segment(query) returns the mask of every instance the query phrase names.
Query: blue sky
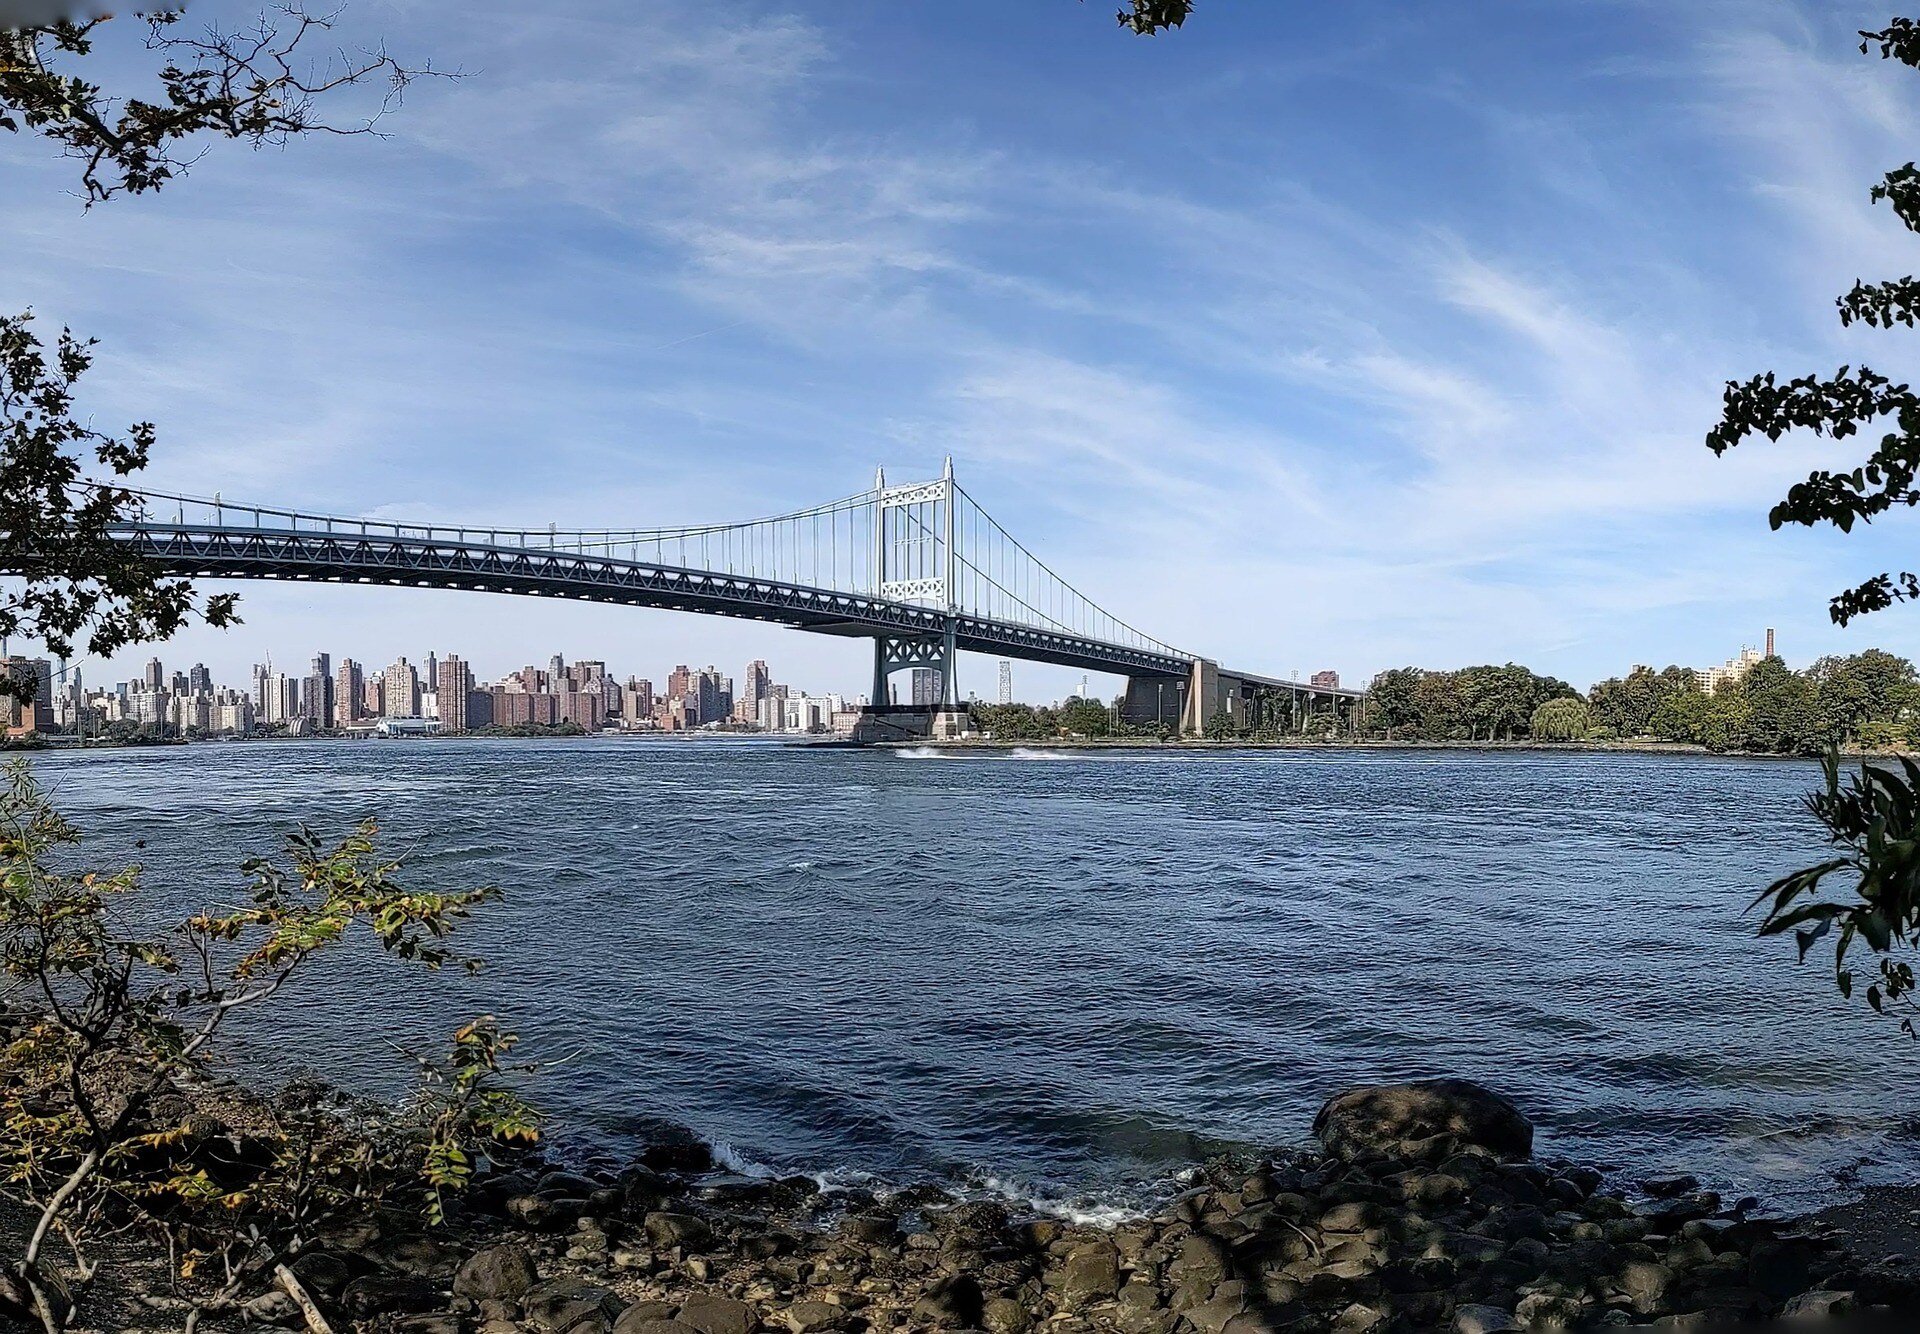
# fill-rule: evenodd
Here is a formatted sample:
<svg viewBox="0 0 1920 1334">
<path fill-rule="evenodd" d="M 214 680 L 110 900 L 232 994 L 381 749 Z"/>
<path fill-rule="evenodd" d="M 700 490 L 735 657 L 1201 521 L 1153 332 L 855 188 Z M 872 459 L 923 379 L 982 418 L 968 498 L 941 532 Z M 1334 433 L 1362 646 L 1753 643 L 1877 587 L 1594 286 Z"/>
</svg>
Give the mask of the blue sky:
<svg viewBox="0 0 1920 1334">
<path fill-rule="evenodd" d="M 1839 330 L 1831 300 L 1858 278 L 1908 273 L 1920 249 L 1866 188 L 1914 152 L 1920 76 L 1859 55 L 1850 34 L 1885 12 L 1846 3 L 1294 3 L 1206 0 L 1185 31 L 1145 41 L 1114 27 L 1111 0 L 932 3 L 541 5 L 538 15 L 354 0 L 339 35 L 467 71 L 460 82 L 420 84 L 375 138 L 321 139 L 261 152 L 223 144 L 167 191 L 82 211 L 67 167 L 30 139 L 0 138 L 0 302 L 102 338 L 88 402 L 104 424 L 147 415 L 161 428 L 153 485 L 347 513 L 495 523 L 645 525 L 751 517 L 861 490 L 881 462 L 895 479 L 936 473 L 945 454 L 982 504 L 1101 603 L 1164 640 L 1268 673 L 1517 660 L 1583 684 L 1640 662 L 1718 662 L 1775 625 L 1789 662 L 1876 645 L 1920 655 L 1920 619 L 1896 609 L 1841 632 L 1826 623 L 1825 598 L 1879 568 L 1912 566 L 1913 527 L 1896 516 L 1865 535 L 1767 531 L 1766 507 L 1824 451 L 1814 442 L 1744 449 L 1717 461 L 1700 445 L 1727 377 L 1859 362 L 1905 374 L 1912 335 Z M 243 585 L 243 628 L 185 634 L 161 655 L 239 681 L 252 660 L 461 652 L 488 676 L 558 652 L 658 678 L 672 664 L 770 659 L 780 680 L 858 692 L 869 671 L 862 647 L 750 623 L 447 593 Z M 1077 676 L 1017 665 L 1018 694 L 1051 697 Z M 974 662 L 961 686 L 992 694 L 993 665 Z M 245 7 L 195 3 L 194 20 L 236 19 Z M 146 650 L 88 672 L 129 675 Z"/>
</svg>

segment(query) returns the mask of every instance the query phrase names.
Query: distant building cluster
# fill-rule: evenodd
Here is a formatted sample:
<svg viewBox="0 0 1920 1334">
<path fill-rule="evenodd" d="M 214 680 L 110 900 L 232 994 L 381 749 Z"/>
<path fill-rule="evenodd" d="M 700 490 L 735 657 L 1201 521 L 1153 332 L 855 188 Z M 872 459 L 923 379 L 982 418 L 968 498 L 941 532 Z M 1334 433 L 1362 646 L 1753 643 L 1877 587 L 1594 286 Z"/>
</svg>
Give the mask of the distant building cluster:
<svg viewBox="0 0 1920 1334">
<path fill-rule="evenodd" d="M 1709 695 L 1715 694 L 1723 687 L 1739 683 L 1756 664 L 1775 654 L 1774 630 L 1770 628 L 1765 631 L 1765 647 L 1763 652 L 1751 646 L 1743 646 L 1738 655 L 1729 659 L 1723 665 L 1695 670 L 1695 677 L 1702 690 Z"/>
<path fill-rule="evenodd" d="M 403 657 L 382 669 L 368 668 L 349 657 L 335 667 L 330 653 L 315 654 L 305 675 L 276 669 L 271 662 L 254 665 L 247 688 L 216 685 L 204 664 L 170 672 L 154 657 L 139 678 L 89 690 L 78 668 L 58 669 L 46 659 L 0 658 L 0 671 L 34 686 L 30 702 L 7 698 L 0 707 L 8 736 L 54 731 L 96 735 L 119 724 L 148 725 L 183 736 L 243 736 L 262 732 L 407 734 L 476 731 L 490 727 L 574 725 L 585 731 L 750 730 L 777 733 L 848 733 L 865 697 L 850 702 L 838 694 L 814 695 L 775 681 L 764 659 L 748 663 L 740 682 L 712 667 L 675 666 L 659 691 L 652 680 L 630 676 L 622 683 L 598 660 L 567 661 L 555 654 L 544 669 L 529 665 L 491 682 L 478 681 L 465 658 L 429 652 L 418 665 Z"/>
</svg>

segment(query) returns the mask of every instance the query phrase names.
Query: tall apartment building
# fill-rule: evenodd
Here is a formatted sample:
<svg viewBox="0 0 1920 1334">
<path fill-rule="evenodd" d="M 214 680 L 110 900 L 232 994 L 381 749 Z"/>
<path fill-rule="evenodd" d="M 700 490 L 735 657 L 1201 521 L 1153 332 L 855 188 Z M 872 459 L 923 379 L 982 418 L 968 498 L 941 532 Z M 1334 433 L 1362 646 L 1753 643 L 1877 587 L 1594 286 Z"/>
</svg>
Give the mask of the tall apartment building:
<svg viewBox="0 0 1920 1334">
<path fill-rule="evenodd" d="M 350 726 L 365 716 L 364 707 L 365 683 L 361 666 L 350 658 L 342 659 L 334 683 L 334 725 L 338 727 Z"/>
<path fill-rule="evenodd" d="M 266 709 L 258 715 L 261 721 L 268 724 L 290 724 L 301 715 L 299 689 L 299 679 L 290 677 L 280 672 L 269 672 L 266 681 Z"/>
<path fill-rule="evenodd" d="M 334 726 L 335 702 L 331 658 L 328 653 L 317 653 L 311 660 L 309 673 L 305 680 L 302 691 L 302 712 L 315 729 L 324 729 Z"/>
<path fill-rule="evenodd" d="M 187 675 L 188 692 L 192 694 L 211 694 L 214 688 L 210 671 L 203 663 L 195 663 Z"/>
<path fill-rule="evenodd" d="M 631 728 L 650 724 L 654 717 L 656 703 L 651 680 L 630 677 L 621 691 L 621 713 L 624 726 Z"/>
<path fill-rule="evenodd" d="M 374 718 L 386 717 L 384 674 L 374 673 L 365 679 L 363 699 L 363 716 Z"/>
<path fill-rule="evenodd" d="M 1012 669 L 1010 660 L 1001 660 L 999 664 L 998 695 L 997 702 L 1001 704 L 1009 704 L 1013 702 Z"/>
<path fill-rule="evenodd" d="M 435 689 L 442 732 L 464 732 L 471 728 L 469 697 L 473 684 L 472 675 L 467 663 L 457 656 L 451 655 L 438 663 Z"/>
<path fill-rule="evenodd" d="M 772 682 L 766 661 L 756 659 L 746 664 L 732 714 L 737 721 L 749 724 L 759 723 L 761 701 L 768 697 Z"/>
<path fill-rule="evenodd" d="M 420 717 L 420 681 L 416 668 L 402 656 L 383 673 L 385 717 Z"/>
<path fill-rule="evenodd" d="M 144 672 L 143 681 L 147 690 L 151 692 L 158 692 L 164 690 L 166 686 L 164 671 L 161 661 L 156 656 L 149 659 Z"/>
</svg>

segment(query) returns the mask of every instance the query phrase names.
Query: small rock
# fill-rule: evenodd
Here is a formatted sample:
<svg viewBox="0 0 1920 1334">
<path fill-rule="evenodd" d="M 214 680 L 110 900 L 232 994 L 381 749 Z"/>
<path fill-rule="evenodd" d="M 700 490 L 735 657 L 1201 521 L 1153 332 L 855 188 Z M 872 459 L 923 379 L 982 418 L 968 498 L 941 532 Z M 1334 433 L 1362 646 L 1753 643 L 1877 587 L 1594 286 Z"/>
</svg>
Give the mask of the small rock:
<svg viewBox="0 0 1920 1334">
<path fill-rule="evenodd" d="M 711 1227 L 702 1219 L 690 1214 L 664 1211 L 645 1214 L 643 1224 L 647 1234 L 654 1244 L 661 1247 L 680 1246 L 697 1249 L 709 1243 L 713 1237 Z"/>
<path fill-rule="evenodd" d="M 917 1319 L 952 1328 L 971 1328 L 976 1326 L 983 1312 L 983 1296 L 978 1282 L 969 1275 L 959 1274 L 934 1286 L 914 1305 L 913 1314 Z"/>
<path fill-rule="evenodd" d="M 463 1334 L 459 1317 L 451 1313 L 416 1314 L 402 1318 L 394 1322 L 391 1328 L 395 1334 Z"/>
<path fill-rule="evenodd" d="M 516 1301 L 539 1280 L 535 1264 L 525 1247 L 509 1243 L 489 1247 L 473 1254 L 459 1268 L 453 1280 L 453 1294 L 478 1300 L 492 1298 Z"/>
<path fill-rule="evenodd" d="M 886 1244 L 897 1240 L 899 1235 L 898 1220 L 890 1216 L 881 1214 L 847 1214 L 839 1221 L 838 1230 L 843 1237 L 866 1244 Z"/>
<path fill-rule="evenodd" d="M 1063 1267 L 1060 1285 L 1062 1300 L 1070 1307 L 1077 1307 L 1093 1301 L 1114 1296 L 1120 1287 L 1117 1250 L 1110 1241 L 1100 1240 L 1079 1245 L 1069 1254 Z"/>
<path fill-rule="evenodd" d="M 1644 1194 L 1657 1199 L 1671 1198 L 1697 1190 L 1700 1184 L 1697 1177 L 1690 1174 L 1681 1174 L 1663 1177 L 1657 1177 L 1644 1180 L 1639 1183 L 1639 1188 Z"/>
<path fill-rule="evenodd" d="M 1392 1318 L 1389 1312 L 1373 1305 L 1356 1302 L 1348 1306 L 1338 1314 L 1331 1327 L 1335 1334 L 1373 1334 L 1386 1328 Z"/>
<path fill-rule="evenodd" d="M 1490 1305 L 1467 1304 L 1455 1307 L 1452 1329 L 1455 1334 L 1500 1334 L 1518 1329 L 1512 1315 L 1504 1309 Z"/>
<path fill-rule="evenodd" d="M 709 1294 L 696 1294 L 687 1298 L 676 1318 L 678 1322 L 703 1334 L 749 1334 L 759 1323 L 752 1310 L 743 1302 L 726 1297 Z"/>
<path fill-rule="evenodd" d="M 813 1331 L 829 1329 L 840 1323 L 845 1314 L 839 1307 L 818 1300 L 807 1300 L 794 1303 L 781 1313 L 793 1334 L 809 1334 Z"/>
<path fill-rule="evenodd" d="M 989 1334 L 1026 1334 L 1032 1323 L 1031 1315 L 1023 1304 L 1006 1296 L 996 1296 L 985 1302 L 981 1312 L 980 1323 Z"/>
<path fill-rule="evenodd" d="M 576 1276 L 561 1276 L 536 1285 L 524 1295 L 521 1305 L 525 1321 L 536 1328 L 552 1331 L 556 1334 L 583 1334 L 587 1331 L 603 1329 L 621 1314 L 625 1303 L 609 1290 Z"/>
<path fill-rule="evenodd" d="M 1854 1311 L 1854 1294 L 1849 1291 L 1814 1290 L 1802 1293 L 1786 1303 L 1781 1313 L 1786 1318 L 1821 1317 L 1826 1318 L 1850 1314 Z"/>
</svg>

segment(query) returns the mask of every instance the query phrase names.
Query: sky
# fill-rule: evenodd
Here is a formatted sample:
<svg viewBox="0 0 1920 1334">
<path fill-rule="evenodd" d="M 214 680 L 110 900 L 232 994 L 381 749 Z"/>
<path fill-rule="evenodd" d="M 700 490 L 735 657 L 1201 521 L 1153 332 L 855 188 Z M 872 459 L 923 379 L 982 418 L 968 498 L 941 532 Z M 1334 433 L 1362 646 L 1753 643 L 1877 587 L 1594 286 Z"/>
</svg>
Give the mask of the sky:
<svg viewBox="0 0 1920 1334">
<path fill-rule="evenodd" d="M 1517 661 L 1583 685 L 1640 663 L 1714 664 L 1774 628 L 1789 663 L 1877 646 L 1920 657 L 1920 614 L 1895 609 L 1838 630 L 1826 598 L 1880 569 L 1912 567 L 1913 522 L 1896 515 L 1864 533 L 1768 531 L 1766 509 L 1811 466 L 1864 453 L 1859 443 L 1763 442 L 1716 460 L 1702 445 L 1728 378 L 1862 362 L 1904 379 L 1914 335 L 1839 328 L 1832 302 L 1856 280 L 1911 272 L 1920 246 L 1866 190 L 1916 151 L 1920 74 L 1860 55 L 1853 30 L 1885 21 L 1884 6 L 1756 0 L 1486 0 L 1464 8 L 1409 1 L 1204 0 L 1183 31 L 1142 40 L 1114 25 L 1112 0 L 660 4 L 463 8 L 418 0 L 349 0 L 334 35 L 463 75 L 416 84 L 373 137 L 311 137 L 277 150 L 218 144 L 165 191 L 83 209 L 73 168 L 36 139 L 0 135 L 0 304 L 101 339 L 82 403 L 102 427 L 151 418 L 161 433 L 147 485 L 338 514 L 505 525 L 660 526 L 771 515 L 864 490 L 881 464 L 893 481 L 936 476 L 946 455 L 980 504 L 1097 602 L 1165 642 L 1268 675 Z M 770 660 L 778 681 L 856 694 L 871 674 L 864 643 L 709 617 L 462 593 L 244 583 L 240 628 L 192 630 L 157 650 L 170 669 L 202 660 L 236 684 L 253 661 L 461 653 L 486 677 L 559 653 L 660 680 L 672 665 Z M 1057 697 L 1079 674 L 1016 663 L 1016 696 Z M 118 43 L 99 57 L 101 82 L 138 87 L 144 54 Z M 93 682 L 135 675 L 146 647 L 82 668 Z M 959 686 L 992 697 L 996 664 L 964 660 Z M 188 21 L 237 23 L 249 7 L 195 2 Z"/>
</svg>

